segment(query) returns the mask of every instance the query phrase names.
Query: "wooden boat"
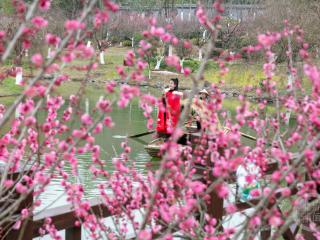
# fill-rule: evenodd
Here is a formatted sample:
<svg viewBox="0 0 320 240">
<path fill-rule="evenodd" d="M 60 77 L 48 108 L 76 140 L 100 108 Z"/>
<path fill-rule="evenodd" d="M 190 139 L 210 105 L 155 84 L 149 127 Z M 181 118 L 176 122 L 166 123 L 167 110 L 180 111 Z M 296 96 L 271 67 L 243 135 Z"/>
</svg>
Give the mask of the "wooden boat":
<svg viewBox="0 0 320 240">
<path fill-rule="evenodd" d="M 146 145 L 144 147 L 147 153 L 152 157 L 160 157 L 160 154 L 161 146 L 164 142 L 164 139 L 162 138 L 159 138 L 155 139 Z"/>
<path fill-rule="evenodd" d="M 152 157 L 161 157 L 160 155 L 161 145 L 165 142 L 164 138 L 158 138 L 153 140 L 146 145 L 144 147 L 147 153 Z M 194 121 L 188 124 L 186 122 L 184 126 L 187 133 L 187 134 L 199 132 L 198 128 L 197 130 L 196 122 Z M 183 147 L 182 144 L 181 146 Z"/>
<path fill-rule="evenodd" d="M 197 127 L 196 122 L 192 122 L 191 124 L 185 124 L 185 128 L 188 133 L 192 133 L 199 132 L 199 129 Z"/>
<path fill-rule="evenodd" d="M 162 138 L 158 138 L 152 141 L 148 144 L 144 146 L 145 149 L 148 154 L 152 157 L 156 158 L 160 158 L 161 156 L 161 148 L 162 144 L 166 141 Z M 183 151 L 186 146 L 178 144 L 180 146 L 178 150 L 181 151 Z"/>
<path fill-rule="evenodd" d="M 164 138 L 158 138 L 151 141 L 151 142 L 144 146 L 145 149 L 148 154 L 152 157 L 161 157 L 160 152 L 162 144 L 165 142 Z M 186 136 L 191 143 L 192 148 L 196 147 L 195 146 L 199 139 L 200 140 L 203 133 L 195 128 L 196 127 L 190 127 L 189 131 L 186 134 Z M 240 132 L 241 136 L 255 141 L 257 139 L 254 137 Z M 223 127 L 224 132 L 226 133 L 230 132 L 230 129 L 226 127 Z M 187 146 L 181 145 L 181 148 L 183 148 Z"/>
</svg>

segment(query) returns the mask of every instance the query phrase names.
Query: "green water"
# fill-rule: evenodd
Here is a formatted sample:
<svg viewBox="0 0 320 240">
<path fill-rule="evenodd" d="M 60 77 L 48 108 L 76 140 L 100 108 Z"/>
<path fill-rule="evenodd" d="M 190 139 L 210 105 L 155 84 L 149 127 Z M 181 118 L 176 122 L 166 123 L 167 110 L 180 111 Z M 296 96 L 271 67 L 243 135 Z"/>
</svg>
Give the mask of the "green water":
<svg viewBox="0 0 320 240">
<path fill-rule="evenodd" d="M 160 162 L 155 159 L 151 159 L 144 149 L 144 145 L 151 140 L 154 136 L 152 135 L 141 137 L 136 140 L 125 137 L 127 136 L 147 131 L 146 126 L 146 121 L 142 111 L 138 106 L 138 104 L 131 104 L 125 109 L 114 108 L 111 114 L 112 119 L 116 123 L 114 127 L 110 129 L 106 127 L 103 132 L 96 136 L 96 142 L 101 148 L 101 159 L 105 162 L 106 168 L 111 171 L 113 170 L 112 162 L 112 158 L 117 157 L 122 152 L 121 143 L 127 139 L 128 143 L 132 150 L 129 157 L 135 161 L 137 170 L 143 173 L 146 173 L 146 164 L 150 165 L 156 169 Z M 78 165 L 79 178 L 72 178 L 72 182 L 80 182 L 84 185 L 86 197 L 90 198 L 98 195 L 97 185 L 100 181 L 104 181 L 104 179 L 93 179 L 89 170 L 91 163 L 91 154 L 80 154 L 82 155 L 77 155 L 79 166 Z M 65 196 L 62 196 L 64 191 L 60 184 L 61 178 L 58 177 L 53 179 L 49 187 L 47 188 L 45 193 L 41 195 L 42 204 L 41 208 L 48 206 L 53 200 L 55 203 L 49 207 L 56 206 L 66 203 Z M 95 105 L 95 102 L 90 102 L 89 107 Z M 71 172 L 71 169 L 66 166 L 67 172 Z M 79 123 L 74 124 L 79 126 Z"/>
</svg>

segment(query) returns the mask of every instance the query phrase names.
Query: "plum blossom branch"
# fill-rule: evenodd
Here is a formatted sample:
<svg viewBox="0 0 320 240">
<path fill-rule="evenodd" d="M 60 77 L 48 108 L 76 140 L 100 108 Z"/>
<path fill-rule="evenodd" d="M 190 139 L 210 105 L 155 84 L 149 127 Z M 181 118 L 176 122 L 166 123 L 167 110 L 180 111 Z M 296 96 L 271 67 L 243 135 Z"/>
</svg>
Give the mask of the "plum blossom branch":
<svg viewBox="0 0 320 240">
<path fill-rule="evenodd" d="M 4 62 L 10 55 L 16 43 L 23 33 L 25 26 L 26 26 L 25 23 L 31 19 L 37 7 L 39 0 L 34 0 L 30 6 L 25 18 L 25 22 L 20 25 L 19 29 L 18 30 L 13 38 L 9 43 L 9 44 L 1 58 L 1 61 Z"/>
</svg>

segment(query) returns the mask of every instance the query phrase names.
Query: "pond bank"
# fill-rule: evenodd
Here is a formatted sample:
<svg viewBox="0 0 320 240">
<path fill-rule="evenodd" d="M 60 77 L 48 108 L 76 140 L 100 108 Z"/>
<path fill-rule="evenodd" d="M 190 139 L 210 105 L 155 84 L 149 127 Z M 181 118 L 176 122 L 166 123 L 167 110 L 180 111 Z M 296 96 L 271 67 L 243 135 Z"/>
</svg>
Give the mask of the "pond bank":
<svg viewBox="0 0 320 240">
<path fill-rule="evenodd" d="M 257 96 L 255 93 L 256 88 L 252 88 L 254 89 L 248 93 L 243 94 L 243 91 L 238 88 L 226 87 L 221 89 L 222 94 L 224 94 L 226 99 L 238 99 L 238 97 L 242 94 L 250 101 L 258 103 L 266 101 L 269 105 L 270 104 L 275 102 L 275 98 L 270 97 L 266 95 L 262 96 Z M 127 82 L 127 83 L 119 79 L 116 79 L 115 82 L 120 86 L 126 83 L 127 84 L 133 86 L 148 87 L 156 89 L 161 89 L 163 88 L 162 84 L 155 84 L 144 82 L 140 82 L 142 83 L 138 84 L 134 82 Z M 183 86 L 178 88 L 182 91 L 191 91 L 191 87 L 187 87 Z M 96 84 L 100 84 L 96 82 L 98 81 L 91 81 L 91 83 Z M 105 83 L 109 81 L 103 81 Z"/>
</svg>

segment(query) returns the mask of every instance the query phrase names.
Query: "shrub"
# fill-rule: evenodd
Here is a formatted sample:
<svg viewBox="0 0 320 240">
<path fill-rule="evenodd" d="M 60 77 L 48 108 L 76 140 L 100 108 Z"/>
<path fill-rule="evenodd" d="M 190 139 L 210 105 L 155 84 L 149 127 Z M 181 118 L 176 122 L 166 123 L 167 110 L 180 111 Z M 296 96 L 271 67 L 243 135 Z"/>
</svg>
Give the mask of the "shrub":
<svg viewBox="0 0 320 240">
<path fill-rule="evenodd" d="M 119 37 L 115 35 L 112 35 L 110 38 L 111 43 L 114 44 L 119 43 L 124 39 L 122 39 Z"/>
<path fill-rule="evenodd" d="M 200 65 L 200 62 L 197 60 L 192 59 L 188 59 L 184 61 L 184 67 L 187 67 L 191 69 L 193 73 L 195 71 L 199 68 Z"/>
<path fill-rule="evenodd" d="M 130 40 L 124 40 L 122 43 L 123 46 L 126 47 L 131 47 L 132 45 L 132 41 Z"/>
<path fill-rule="evenodd" d="M 212 49 L 210 57 L 212 58 L 215 57 L 219 57 L 223 51 L 224 50 L 220 48 L 220 49 L 217 48 L 213 50 Z"/>
<path fill-rule="evenodd" d="M 174 67 L 170 66 L 167 65 L 165 61 L 162 61 L 160 67 L 160 69 L 169 71 L 176 72 L 176 69 Z"/>
<path fill-rule="evenodd" d="M 193 45 L 199 46 L 200 40 L 199 38 L 193 38 L 189 40 L 191 41 Z"/>
<path fill-rule="evenodd" d="M 143 38 L 143 36 L 141 34 L 137 33 L 135 34 L 134 35 L 134 45 L 137 46 L 139 45 L 139 43 Z"/>
<path fill-rule="evenodd" d="M 206 69 L 210 69 L 217 70 L 218 72 L 219 68 L 219 67 L 217 63 L 215 62 L 209 61 L 211 62 L 207 62 L 209 63 L 207 64 L 205 69 L 208 70 Z"/>
</svg>

